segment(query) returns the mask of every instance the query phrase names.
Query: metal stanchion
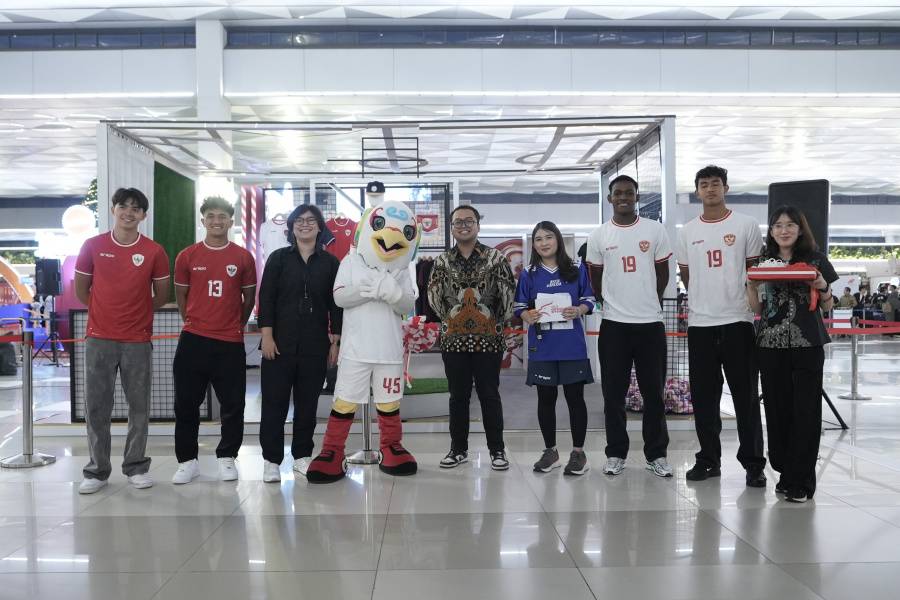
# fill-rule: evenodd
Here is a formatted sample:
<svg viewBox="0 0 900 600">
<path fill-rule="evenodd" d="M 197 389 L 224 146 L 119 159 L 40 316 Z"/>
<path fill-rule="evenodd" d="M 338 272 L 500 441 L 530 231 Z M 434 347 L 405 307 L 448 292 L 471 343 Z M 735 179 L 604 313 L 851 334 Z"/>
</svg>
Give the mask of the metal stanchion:
<svg viewBox="0 0 900 600">
<path fill-rule="evenodd" d="M 865 396 L 858 393 L 858 336 L 855 334 L 851 334 L 851 389 L 850 393 L 838 395 L 840 399 L 859 401 L 871 400 L 871 397 Z M 855 329 L 858 327 L 858 317 L 851 317 L 851 327 Z"/>
<path fill-rule="evenodd" d="M 372 449 L 371 444 L 371 417 L 370 410 L 372 403 L 370 397 L 370 402 L 363 405 L 363 448 L 347 456 L 346 461 L 351 464 L 364 464 L 362 465 L 377 464 L 379 461 L 379 452 Z"/>
<path fill-rule="evenodd" d="M 46 465 L 54 463 L 57 458 L 53 456 L 34 451 L 33 444 L 33 367 L 32 360 L 33 332 L 25 330 L 23 326 L 23 336 L 22 353 L 23 357 L 22 380 L 22 425 L 23 453 L 3 459 L 0 464 L 4 468 L 27 468 Z"/>
</svg>

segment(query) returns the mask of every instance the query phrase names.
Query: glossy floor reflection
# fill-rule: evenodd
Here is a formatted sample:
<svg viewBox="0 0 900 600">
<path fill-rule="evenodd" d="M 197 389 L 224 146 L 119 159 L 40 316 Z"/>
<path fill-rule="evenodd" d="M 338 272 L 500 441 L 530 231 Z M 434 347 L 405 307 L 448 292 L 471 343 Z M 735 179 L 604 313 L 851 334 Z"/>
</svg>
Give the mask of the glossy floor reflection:
<svg viewBox="0 0 900 600">
<path fill-rule="evenodd" d="M 240 481 L 219 483 L 212 451 L 218 439 L 201 437 L 201 475 L 193 484 L 175 487 L 169 482 L 177 466 L 170 437 L 150 437 L 151 472 L 158 484 L 149 490 L 133 490 L 120 473 L 113 473 L 108 487 L 92 497 L 76 493 L 87 451 L 84 437 L 38 437 L 38 446 L 58 456 L 57 464 L 34 470 L 0 471 L 0 599 L 175 599 L 386 599 L 647 599 L 884 600 L 898 598 L 900 576 L 900 341 L 884 340 L 862 345 L 860 389 L 874 400 L 854 403 L 836 398 L 850 388 L 848 343 L 833 344 L 826 365 L 826 388 L 851 429 L 846 432 L 827 430 L 822 438 L 816 499 L 804 505 L 788 504 L 773 494 L 773 472 L 766 490 L 745 488 L 734 430 L 723 432 L 723 478 L 696 483 L 684 480 L 697 446 L 693 431 L 672 431 L 668 455 L 676 476 L 658 479 L 644 469 L 638 432 L 632 432 L 632 450 L 624 473 L 613 479 L 602 474 L 604 433 L 589 431 L 586 446 L 592 470 L 579 479 L 531 471 L 543 445 L 537 433 L 509 432 L 505 438 L 513 466 L 507 473 L 491 471 L 483 434 L 472 433 L 470 462 L 449 472 L 436 467 L 449 442 L 445 433 L 407 435 L 406 442 L 421 464 L 415 477 L 393 479 L 370 467 L 352 467 L 349 478 L 330 486 L 310 486 L 283 463 L 281 484 L 262 483 L 263 463 L 255 436 L 249 434 L 238 461 Z M 12 391 L 0 389 L 0 455 L 18 448 Z M 49 413 L 61 392 L 48 385 L 38 402 Z M 534 401 L 530 396 L 508 404 L 507 411 L 527 410 L 533 419 Z M 569 453 L 570 435 L 559 433 L 561 455 Z M 112 453 L 121 457 L 123 439 L 115 438 Z"/>
<path fill-rule="evenodd" d="M 83 439 L 52 438 L 60 462 L 38 470 L 0 471 L 0 598 L 157 599 L 339 598 L 343 599 L 498 598 L 734 599 L 894 599 L 900 575 L 900 432 L 861 429 L 852 434 L 827 431 L 823 441 L 819 490 L 814 501 L 804 505 L 788 504 L 776 497 L 771 483 L 767 489 L 746 489 L 735 455 L 735 432 L 723 432 L 723 478 L 697 483 L 685 482 L 684 473 L 692 462 L 695 443 L 692 432 L 673 432 L 669 455 L 676 477 L 662 480 L 645 471 L 640 455 L 633 453 L 623 474 L 613 479 L 602 474 L 604 435 L 592 431 L 587 442 L 592 470 L 579 479 L 531 471 L 542 445 L 536 433 L 508 433 L 512 467 L 507 473 L 490 470 L 481 434 L 472 434 L 471 462 L 449 472 L 436 467 L 447 441 L 445 434 L 409 434 L 408 444 L 421 463 L 415 477 L 393 479 L 370 467 L 353 467 L 348 478 L 331 486 L 313 486 L 294 478 L 286 461 L 281 484 L 262 483 L 262 460 L 254 439 L 248 439 L 238 462 L 242 479 L 229 483 L 216 481 L 216 460 L 204 455 L 199 480 L 181 487 L 168 483 L 176 467 L 168 438 L 150 438 L 156 487 L 134 491 L 120 474 L 114 474 L 108 488 L 93 496 L 78 496 L 77 485 L 85 458 Z"/>
</svg>

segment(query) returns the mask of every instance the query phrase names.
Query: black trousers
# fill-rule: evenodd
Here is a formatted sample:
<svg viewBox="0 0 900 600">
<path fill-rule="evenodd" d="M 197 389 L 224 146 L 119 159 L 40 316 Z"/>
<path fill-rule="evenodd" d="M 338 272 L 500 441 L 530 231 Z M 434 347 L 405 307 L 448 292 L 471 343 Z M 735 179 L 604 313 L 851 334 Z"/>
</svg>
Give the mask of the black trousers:
<svg viewBox="0 0 900 600">
<path fill-rule="evenodd" d="M 667 348 L 664 326 L 661 322 L 636 324 L 616 322 L 604 319 L 601 323 L 598 341 L 607 443 L 606 450 L 607 457 L 626 458 L 629 450 L 629 437 L 627 433 L 625 403 L 633 363 L 638 384 L 643 400 L 642 427 L 645 458 L 649 461 L 666 456 L 669 439 L 665 415 L 664 396 Z"/>
<path fill-rule="evenodd" d="M 294 408 L 291 452 L 294 459 L 311 456 L 314 447 L 313 438 L 316 422 L 316 414 L 319 396 L 323 388 L 327 370 L 327 356 L 308 356 L 281 353 L 272 360 L 263 359 L 261 365 L 261 417 L 259 438 L 264 459 L 269 462 L 280 464 L 284 457 L 284 428 L 292 396 Z"/>
<path fill-rule="evenodd" d="M 769 451 L 769 460 L 773 469 L 781 474 L 781 481 L 786 489 L 799 488 L 813 496 L 816 488 L 816 469 L 821 433 L 824 349 L 820 346 L 805 348 L 779 349 L 758 348 L 758 355 L 767 424 Z"/>
<path fill-rule="evenodd" d="M 482 417 L 489 451 L 504 450 L 503 433 L 503 414 L 499 386 L 499 373 L 502 360 L 502 353 L 468 352 L 443 352 L 442 356 L 449 385 L 450 397 L 449 405 L 450 419 L 451 447 L 457 451 L 468 451 L 470 404 L 473 382 L 481 405 Z"/>
<path fill-rule="evenodd" d="M 175 394 L 174 410 L 175 414 L 175 449 L 178 462 L 185 462 L 198 457 L 198 433 L 200 421 L 199 408 L 205 399 L 208 386 L 212 385 L 220 405 L 221 438 L 216 450 L 216 457 L 236 457 L 242 444 L 246 387 L 246 355 L 243 342 L 226 342 L 186 332 L 181 332 L 173 363 Z"/>
<path fill-rule="evenodd" d="M 573 447 L 582 449 L 586 437 L 587 421 L 587 410 L 584 398 L 584 383 L 562 385 L 564 396 L 568 406 Z M 538 397 L 538 419 L 546 449 L 556 446 L 556 406 L 558 395 L 558 386 L 552 386 L 536 385 Z"/>
<path fill-rule="evenodd" d="M 718 326 L 704 327 L 688 326 L 689 375 L 696 430 L 701 449 L 696 455 L 697 464 L 719 467 L 721 459 L 720 435 L 722 426 L 720 411 L 720 404 L 724 379 L 728 382 L 735 408 L 739 442 L 737 457 L 744 469 L 754 466 L 764 467 L 766 461 L 763 451 L 763 441 L 759 402 L 754 329 L 752 323 L 740 322 Z"/>
</svg>

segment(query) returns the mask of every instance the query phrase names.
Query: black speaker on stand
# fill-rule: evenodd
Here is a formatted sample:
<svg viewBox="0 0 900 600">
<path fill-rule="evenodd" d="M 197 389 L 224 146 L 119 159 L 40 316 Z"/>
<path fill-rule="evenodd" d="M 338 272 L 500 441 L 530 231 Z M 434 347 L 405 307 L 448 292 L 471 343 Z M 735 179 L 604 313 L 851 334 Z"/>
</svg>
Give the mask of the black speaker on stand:
<svg viewBox="0 0 900 600">
<path fill-rule="evenodd" d="M 61 275 L 61 262 L 57 259 L 40 258 L 35 261 L 35 286 L 36 296 L 41 296 L 52 304 L 48 314 L 48 337 L 35 349 L 34 357 L 47 356 L 45 348 L 48 343 L 51 351 L 51 365 L 60 366 L 57 348 L 59 337 L 55 330 L 55 321 L 57 316 L 52 306 L 56 296 L 62 295 L 63 289 Z"/>
<path fill-rule="evenodd" d="M 60 259 L 53 259 L 42 258 L 36 260 L 35 267 L 35 287 L 36 295 L 41 296 L 57 296 L 62 294 L 61 267 Z"/>
</svg>

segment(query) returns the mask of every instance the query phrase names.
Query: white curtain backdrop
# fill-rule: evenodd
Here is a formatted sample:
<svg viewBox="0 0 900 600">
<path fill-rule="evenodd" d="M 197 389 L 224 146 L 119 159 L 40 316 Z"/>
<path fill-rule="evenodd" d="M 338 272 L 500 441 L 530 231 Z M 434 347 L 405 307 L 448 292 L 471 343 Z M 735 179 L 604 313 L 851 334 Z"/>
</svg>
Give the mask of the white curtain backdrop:
<svg viewBox="0 0 900 600">
<path fill-rule="evenodd" d="M 115 190 L 125 187 L 135 188 L 141 191 L 148 197 L 150 204 L 148 215 L 140 228 L 141 232 L 152 238 L 153 234 L 154 180 L 154 154 L 150 149 L 127 137 L 105 124 L 98 124 L 98 206 L 99 228 L 101 232 L 110 230 L 110 199 Z"/>
</svg>

